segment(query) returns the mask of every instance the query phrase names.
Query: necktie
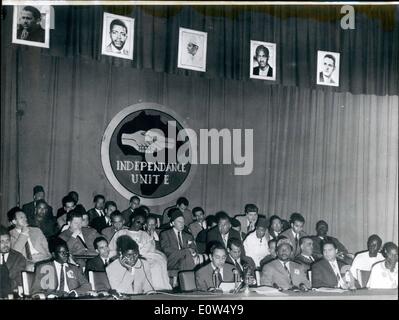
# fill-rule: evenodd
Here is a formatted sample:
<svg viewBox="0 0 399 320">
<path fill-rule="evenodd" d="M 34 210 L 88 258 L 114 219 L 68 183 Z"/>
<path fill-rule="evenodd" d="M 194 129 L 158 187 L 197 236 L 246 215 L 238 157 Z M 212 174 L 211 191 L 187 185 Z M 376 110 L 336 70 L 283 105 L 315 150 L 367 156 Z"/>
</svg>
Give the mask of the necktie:
<svg viewBox="0 0 399 320">
<path fill-rule="evenodd" d="M 178 240 L 180 248 L 181 249 L 183 249 L 183 244 L 181 232 L 180 230 L 178 233 Z"/>
<path fill-rule="evenodd" d="M 299 241 L 298 240 L 298 234 L 296 234 L 295 237 L 295 250 L 296 248 L 295 252 L 297 252 L 298 248 Z"/>
<path fill-rule="evenodd" d="M 1 264 L 6 264 L 5 258 L 5 254 L 3 253 L 2 252 L 1 257 L 2 257 Z"/>
<path fill-rule="evenodd" d="M 109 263 L 108 259 L 105 259 L 104 264 L 105 267 L 107 267 Z"/>
<path fill-rule="evenodd" d="M 64 264 L 61 265 L 60 280 L 60 291 L 65 291 L 65 269 Z"/>
<path fill-rule="evenodd" d="M 21 39 L 23 40 L 27 39 L 28 35 L 29 37 L 29 32 L 25 29 L 24 29 L 21 34 Z"/>
<path fill-rule="evenodd" d="M 25 244 L 26 258 L 28 260 L 32 260 L 32 256 L 28 240 Z"/>
<path fill-rule="evenodd" d="M 291 274 L 287 266 L 287 262 L 285 262 L 283 263 L 284 267 L 284 268 L 287 272 L 289 276 L 289 280 L 291 285 L 292 285 L 292 281 Z"/>
<path fill-rule="evenodd" d="M 219 287 L 220 285 L 223 281 L 222 276 L 220 272 L 220 270 L 218 267 L 216 270 L 217 279 L 217 283 L 216 287 Z"/>
<path fill-rule="evenodd" d="M 82 239 L 80 235 L 77 236 L 78 239 L 82 244 L 85 248 L 85 249 L 89 249 L 88 248 L 86 244 L 83 239 Z"/>
</svg>

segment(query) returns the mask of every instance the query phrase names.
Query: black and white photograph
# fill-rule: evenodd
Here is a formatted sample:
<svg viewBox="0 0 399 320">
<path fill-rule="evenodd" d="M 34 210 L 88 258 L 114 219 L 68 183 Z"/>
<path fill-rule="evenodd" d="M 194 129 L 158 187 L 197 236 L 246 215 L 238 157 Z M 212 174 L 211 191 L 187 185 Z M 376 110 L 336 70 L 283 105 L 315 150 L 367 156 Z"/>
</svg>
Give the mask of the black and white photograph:
<svg viewBox="0 0 399 320">
<path fill-rule="evenodd" d="M 134 19 L 128 17 L 107 13 L 105 11 L 103 18 L 102 48 L 102 54 L 105 55 L 127 59 L 133 60 L 134 38 Z"/>
<path fill-rule="evenodd" d="M 192 70 L 205 72 L 206 70 L 207 39 L 207 33 L 195 30 L 184 28 L 180 28 L 179 31 L 178 61 L 178 68 L 180 68 Z"/>
<path fill-rule="evenodd" d="M 276 80 L 276 44 L 267 42 L 257 41 L 251 40 L 250 45 L 251 60 L 250 65 L 250 78 L 264 80 Z"/>
<path fill-rule="evenodd" d="M 51 11 L 49 6 L 40 6 L 26 5 L 24 6 L 14 6 L 14 8 L 12 38 L 13 43 L 46 48 L 49 48 L 50 42 L 50 21 L 52 18 L 50 15 Z"/>
<path fill-rule="evenodd" d="M 319 85 L 334 86 L 338 87 L 339 85 L 340 56 L 340 53 L 334 52 L 322 51 L 318 50 L 317 53 L 317 84 Z"/>
<path fill-rule="evenodd" d="M 46 312 L 56 320 L 61 311 L 73 318 L 86 318 L 80 311 L 111 311 L 114 318 L 120 316 L 150 319 L 260 319 L 274 309 L 278 320 L 306 312 L 306 301 L 312 311 L 316 300 L 398 300 L 399 44 L 399 5 L 324 2 L 320 5 L 252 2 L 237 5 L 228 1 L 209 4 L 136 1 L 30 1 L 17 7 L 13 0 L 3 0 L 1 20 L 0 197 L 0 303 L 41 300 L 42 311 L 58 300 L 86 305 L 82 308 L 57 307 L 57 312 Z M 282 300 L 277 308 L 266 306 L 275 300 Z M 50 49 L 36 49 L 30 45 L 47 45 Z M 99 309 L 88 304 L 92 301 L 101 304 Z M 130 309 L 126 313 L 118 310 L 123 305 Z M 298 309 L 285 307 L 294 302 Z"/>
</svg>

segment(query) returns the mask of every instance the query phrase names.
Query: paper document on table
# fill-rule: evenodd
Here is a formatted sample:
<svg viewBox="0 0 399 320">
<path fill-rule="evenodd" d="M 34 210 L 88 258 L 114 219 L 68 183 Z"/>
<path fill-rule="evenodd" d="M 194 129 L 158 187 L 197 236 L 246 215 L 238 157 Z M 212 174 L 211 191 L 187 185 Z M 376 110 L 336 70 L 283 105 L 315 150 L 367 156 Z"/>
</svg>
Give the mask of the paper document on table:
<svg viewBox="0 0 399 320">
<path fill-rule="evenodd" d="M 322 288 L 313 289 L 317 292 L 321 292 L 336 293 L 342 293 L 348 291 L 343 289 L 337 288 L 332 288 L 324 287 L 320 287 Z"/>
<path fill-rule="evenodd" d="M 269 295 L 267 294 L 278 295 L 286 295 L 286 294 L 278 290 L 278 289 L 266 286 L 262 286 L 260 287 L 259 287 L 251 289 L 251 291 L 254 291 L 259 294 L 264 294 Z"/>
<path fill-rule="evenodd" d="M 235 288 L 235 282 L 221 282 L 219 288 L 220 290 L 221 288 L 223 292 L 226 293 L 233 291 Z"/>
</svg>

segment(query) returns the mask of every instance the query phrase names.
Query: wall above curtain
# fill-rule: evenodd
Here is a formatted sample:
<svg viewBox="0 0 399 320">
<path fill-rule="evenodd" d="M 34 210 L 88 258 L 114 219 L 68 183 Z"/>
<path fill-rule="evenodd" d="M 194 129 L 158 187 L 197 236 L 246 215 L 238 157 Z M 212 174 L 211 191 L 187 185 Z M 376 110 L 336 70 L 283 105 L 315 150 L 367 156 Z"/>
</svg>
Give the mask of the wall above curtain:
<svg viewBox="0 0 399 320">
<path fill-rule="evenodd" d="M 157 72 L 203 77 L 210 79 L 220 78 L 255 82 L 260 80 L 249 79 L 250 51 L 250 40 L 266 41 L 277 44 L 277 76 L 275 81 L 264 81 L 263 86 L 276 84 L 310 89 L 321 88 L 316 84 L 317 50 L 341 52 L 340 87 L 323 87 L 322 90 L 344 92 L 357 94 L 398 95 L 399 91 L 399 27 L 398 6 L 384 6 L 354 6 L 356 11 L 355 30 L 343 30 L 340 25 L 343 16 L 340 12 L 341 6 L 177 6 L 55 6 L 55 29 L 50 32 L 50 49 L 39 49 L 43 55 L 92 59 L 105 64 L 141 69 L 151 69 Z M 101 55 L 102 21 L 104 12 L 119 14 L 134 18 L 136 22 L 133 61 Z M 208 32 L 207 69 L 205 73 L 185 70 L 177 68 L 179 27 L 183 27 Z M 2 27 L 3 45 L 12 46 L 14 50 L 29 50 L 19 45 L 11 44 L 12 7 L 6 7 L 7 12 Z"/>
</svg>

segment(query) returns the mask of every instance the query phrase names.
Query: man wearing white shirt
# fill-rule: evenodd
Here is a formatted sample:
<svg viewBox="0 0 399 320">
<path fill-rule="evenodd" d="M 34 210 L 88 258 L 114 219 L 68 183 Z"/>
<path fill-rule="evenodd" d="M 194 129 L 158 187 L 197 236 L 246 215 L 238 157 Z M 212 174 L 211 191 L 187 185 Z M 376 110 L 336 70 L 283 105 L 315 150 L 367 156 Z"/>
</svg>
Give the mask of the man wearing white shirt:
<svg viewBox="0 0 399 320">
<path fill-rule="evenodd" d="M 397 245 L 392 242 L 389 242 L 385 244 L 382 250 L 383 257 L 386 259 L 377 263 L 372 267 L 370 277 L 366 287 L 373 289 L 398 289 L 398 249 Z"/>
<path fill-rule="evenodd" d="M 358 280 L 358 275 L 361 270 L 366 271 L 371 271 L 372 266 L 376 263 L 384 260 L 383 255 L 379 252 L 382 245 L 382 239 L 378 235 L 374 234 L 368 238 L 367 245 L 368 251 L 358 253 L 353 261 L 350 271 L 351 271 L 353 277 Z"/>
<path fill-rule="evenodd" d="M 316 288 L 323 287 L 338 288 L 347 289 L 348 286 L 341 274 L 341 269 L 345 264 L 341 261 L 337 259 L 338 250 L 335 242 L 331 241 L 325 241 L 323 244 L 323 258 L 317 262 L 314 263 L 311 268 L 312 272 L 312 286 Z"/>
<path fill-rule="evenodd" d="M 93 200 L 94 206 L 95 207 L 87 211 L 89 215 L 89 218 L 90 222 L 96 218 L 97 217 L 105 216 L 104 209 L 105 202 L 105 198 L 103 195 L 99 194 L 96 194 Z"/>
<path fill-rule="evenodd" d="M 282 235 L 280 236 L 284 236 L 289 239 L 293 247 L 293 257 L 296 257 L 300 252 L 299 239 L 307 235 L 303 230 L 305 222 L 305 218 L 299 213 L 293 213 L 290 217 L 290 224 L 291 228 L 286 230 L 280 234 Z"/>
<path fill-rule="evenodd" d="M 112 212 L 114 212 L 117 210 L 117 206 L 115 202 L 113 201 L 107 201 L 105 204 L 104 209 L 104 213 L 106 214 L 97 217 L 90 221 L 90 226 L 95 229 L 100 233 L 101 231 L 107 227 L 109 227 L 112 225 L 110 215 L 111 217 Z"/>
<path fill-rule="evenodd" d="M 257 222 L 255 232 L 249 233 L 244 241 L 244 247 L 246 255 L 252 258 L 255 263 L 256 267 L 260 267 L 260 261 L 269 254 L 268 242 L 269 238 L 267 232 L 267 221 L 264 217 L 260 217 Z"/>
</svg>

